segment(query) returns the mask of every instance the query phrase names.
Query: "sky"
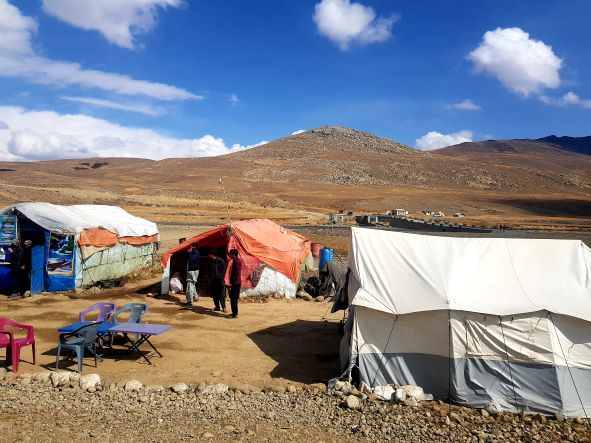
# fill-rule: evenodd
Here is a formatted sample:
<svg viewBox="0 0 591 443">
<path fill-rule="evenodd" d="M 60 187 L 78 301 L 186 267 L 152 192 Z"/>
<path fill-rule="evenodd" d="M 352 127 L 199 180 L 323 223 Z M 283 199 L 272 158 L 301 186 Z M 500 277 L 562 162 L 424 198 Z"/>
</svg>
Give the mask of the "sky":
<svg viewBox="0 0 591 443">
<path fill-rule="evenodd" d="M 373 133 L 426 151 L 471 140 L 545 137 L 550 134 L 576 136 L 591 135 L 591 29 L 588 25 L 591 3 L 587 0 L 548 1 L 460 0 L 83 0 L 0 0 L 0 161 L 25 161 L 103 156 L 160 158 L 211 156 L 242 150 L 301 131 L 325 125 L 341 125 Z"/>
</svg>

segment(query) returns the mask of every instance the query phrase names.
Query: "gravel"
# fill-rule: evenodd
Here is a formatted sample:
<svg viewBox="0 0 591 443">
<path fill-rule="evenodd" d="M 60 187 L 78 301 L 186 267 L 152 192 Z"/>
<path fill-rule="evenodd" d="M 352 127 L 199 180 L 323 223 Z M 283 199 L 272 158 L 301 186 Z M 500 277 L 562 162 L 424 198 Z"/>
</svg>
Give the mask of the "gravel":
<svg viewBox="0 0 591 443">
<path fill-rule="evenodd" d="M 559 417 L 527 416 L 505 413 L 493 415 L 477 410 L 449 405 L 434 401 L 422 401 L 413 406 L 375 400 L 360 392 L 345 397 L 338 391 L 330 396 L 323 385 L 298 386 L 290 385 L 284 390 L 238 386 L 225 390 L 219 387 L 186 385 L 176 390 L 138 387 L 134 390 L 125 390 L 127 384 L 97 383 L 92 391 L 83 392 L 78 381 L 54 387 L 50 380 L 31 374 L 16 376 L 9 373 L 0 384 L 0 441 L 185 441 L 189 440 L 242 441 L 300 441 L 327 442 L 387 440 L 417 442 L 446 441 L 486 442 L 517 441 L 566 441 L 591 442 L 590 428 L 586 420 Z"/>
</svg>

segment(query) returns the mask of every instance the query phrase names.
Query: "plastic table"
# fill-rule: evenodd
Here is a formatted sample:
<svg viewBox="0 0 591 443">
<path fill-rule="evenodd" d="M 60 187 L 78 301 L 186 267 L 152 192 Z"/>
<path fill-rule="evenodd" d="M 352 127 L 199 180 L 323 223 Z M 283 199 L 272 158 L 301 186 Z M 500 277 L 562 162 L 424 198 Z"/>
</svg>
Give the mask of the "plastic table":
<svg viewBox="0 0 591 443">
<path fill-rule="evenodd" d="M 127 351 L 132 352 L 136 349 L 139 353 L 139 348 L 144 342 L 149 344 L 156 353 L 161 357 L 164 357 L 150 341 L 150 337 L 160 335 L 173 327 L 169 325 L 138 323 L 118 323 L 108 329 L 108 333 L 123 333 L 130 345 Z M 151 363 L 148 358 L 144 355 L 140 353 L 140 354 L 149 365 Z M 129 334 L 134 334 L 137 336 L 136 340 L 129 339 Z"/>
</svg>

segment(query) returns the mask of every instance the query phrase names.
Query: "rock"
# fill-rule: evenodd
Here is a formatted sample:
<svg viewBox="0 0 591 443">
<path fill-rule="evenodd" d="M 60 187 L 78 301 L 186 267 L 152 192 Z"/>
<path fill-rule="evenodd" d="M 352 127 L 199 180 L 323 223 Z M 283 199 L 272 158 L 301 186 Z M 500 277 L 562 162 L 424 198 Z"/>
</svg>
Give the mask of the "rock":
<svg viewBox="0 0 591 443">
<path fill-rule="evenodd" d="M 272 411 L 268 411 L 264 414 L 264 418 L 268 419 L 272 419 L 275 418 L 275 413 Z"/>
<path fill-rule="evenodd" d="M 414 397 L 410 396 L 412 397 L 407 397 L 403 402 L 402 404 L 406 406 L 414 407 L 418 406 L 418 402 L 415 397 Z"/>
<path fill-rule="evenodd" d="M 207 386 L 203 389 L 202 393 L 206 395 L 217 395 L 224 394 L 228 391 L 229 387 L 227 385 L 220 383 L 216 384 Z"/>
<path fill-rule="evenodd" d="M 189 388 L 185 383 L 178 383 L 171 386 L 170 385 L 170 390 L 178 394 L 186 393 Z"/>
<path fill-rule="evenodd" d="M 344 403 L 345 405 L 348 409 L 357 410 L 361 409 L 361 402 L 359 398 L 353 395 L 350 395 L 345 398 Z"/>
<path fill-rule="evenodd" d="M 307 386 L 312 390 L 317 390 L 322 392 L 326 392 L 327 390 L 327 388 L 325 384 L 321 383 L 314 383 Z"/>
<path fill-rule="evenodd" d="M 374 393 L 377 395 L 379 399 L 387 401 L 390 401 L 395 393 L 395 391 L 393 387 L 389 385 L 384 385 L 386 386 L 376 386 L 374 389 Z"/>
<path fill-rule="evenodd" d="M 574 422 L 578 424 L 583 424 L 584 422 L 584 420 L 580 417 L 578 417 L 574 419 Z"/>
<path fill-rule="evenodd" d="M 322 296 L 318 296 L 313 300 L 317 302 L 322 302 L 324 301 L 324 297 Z"/>
<path fill-rule="evenodd" d="M 480 412 L 481 416 L 485 417 L 489 417 L 490 416 L 489 412 L 485 409 L 480 409 Z"/>
<path fill-rule="evenodd" d="M 79 385 L 82 390 L 85 390 L 94 389 L 96 385 L 100 383 L 100 376 L 97 374 L 87 374 L 89 375 L 84 375 L 80 377 L 79 381 Z"/>
<path fill-rule="evenodd" d="M 230 433 L 234 432 L 235 429 L 234 426 L 230 425 L 225 425 L 227 426 L 223 426 L 225 427 L 223 428 L 225 432 L 229 432 Z"/>
<path fill-rule="evenodd" d="M 138 391 L 143 388 L 143 384 L 137 380 L 128 380 L 124 385 L 124 390 L 128 392 L 131 392 Z"/>
<path fill-rule="evenodd" d="M 394 398 L 396 402 L 401 403 L 405 401 L 407 397 L 407 391 L 401 388 L 397 388 L 394 394 Z"/>
<path fill-rule="evenodd" d="M 424 399 L 424 392 L 422 387 L 410 385 L 400 387 L 406 391 L 407 397 L 411 397 L 415 399 L 417 401 L 423 401 Z"/>
<path fill-rule="evenodd" d="M 145 396 L 139 396 L 138 401 L 142 403 L 144 403 L 149 401 L 149 397 Z"/>
<path fill-rule="evenodd" d="M 368 396 L 368 400 L 371 401 L 376 401 L 378 400 L 378 396 L 374 393 L 370 393 Z"/>
<path fill-rule="evenodd" d="M 66 384 L 70 382 L 69 378 L 71 373 L 63 371 L 59 371 L 57 372 L 53 372 L 50 377 L 51 382 L 54 387 L 64 386 Z"/>
<path fill-rule="evenodd" d="M 295 393 L 297 392 L 297 388 L 293 385 L 288 385 L 286 388 L 286 392 L 291 393 Z"/>
<path fill-rule="evenodd" d="M 555 417 L 556 421 L 560 422 L 564 422 L 565 418 L 565 415 L 561 412 L 557 412 L 555 415 Z"/>
<path fill-rule="evenodd" d="M 77 383 L 78 383 L 81 378 L 81 374 L 80 374 L 76 372 L 71 372 L 69 378 L 70 382 Z"/>
<path fill-rule="evenodd" d="M 33 376 L 33 380 L 37 382 L 42 382 L 46 383 L 50 381 L 50 379 L 52 372 L 48 371 L 42 371 L 44 372 L 39 372 L 34 374 Z M 2 378 L 2 374 L 1 370 L 4 368 L 0 368 L 0 379 Z"/>
<path fill-rule="evenodd" d="M 206 432 L 201 435 L 202 438 L 207 439 L 214 438 L 214 434 L 213 434 L 210 432 Z"/>
<path fill-rule="evenodd" d="M 164 387 L 160 385 L 150 385 L 145 388 L 147 392 L 160 392 L 164 390 Z"/>
<path fill-rule="evenodd" d="M 306 301 L 312 301 L 313 299 L 314 298 L 310 295 L 307 294 L 302 297 L 301 298 Z"/>
<path fill-rule="evenodd" d="M 306 291 L 302 290 L 300 290 L 296 293 L 296 297 L 298 298 L 302 298 L 303 300 L 306 296 L 310 296 L 309 295 Z"/>
<path fill-rule="evenodd" d="M 502 408 L 495 402 L 492 401 L 488 403 L 485 409 L 491 415 L 496 415 L 502 412 Z"/>
</svg>

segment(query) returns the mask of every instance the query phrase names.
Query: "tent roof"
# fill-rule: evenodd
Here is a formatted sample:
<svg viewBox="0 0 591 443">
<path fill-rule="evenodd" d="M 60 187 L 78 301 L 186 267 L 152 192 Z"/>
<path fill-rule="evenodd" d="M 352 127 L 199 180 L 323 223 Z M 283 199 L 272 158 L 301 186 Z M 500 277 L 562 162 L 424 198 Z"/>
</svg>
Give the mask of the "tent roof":
<svg viewBox="0 0 591 443">
<path fill-rule="evenodd" d="M 52 232 L 67 234 L 77 234 L 86 229 L 101 228 L 114 233 L 121 237 L 129 237 L 152 236 L 158 234 L 158 229 L 156 224 L 147 220 L 131 215 L 120 207 L 101 205 L 79 205 L 65 206 L 39 202 L 33 203 L 19 203 L 0 210 L 0 214 L 6 214 L 15 209 L 40 226 Z"/>
<path fill-rule="evenodd" d="M 591 321 L 591 249 L 579 240 L 518 239 L 494 238 L 466 238 L 420 235 L 360 228 L 352 228 L 352 243 L 349 255 L 349 265 L 360 286 L 356 292 L 349 295 L 349 303 L 391 313 L 401 314 L 433 310 L 459 310 L 497 315 L 507 315 L 545 310 Z"/>
<path fill-rule="evenodd" d="M 243 250 L 274 268 L 294 281 L 298 278 L 300 267 L 310 252 L 310 241 L 306 238 L 267 219 L 251 219 L 249 220 L 242 220 L 219 226 L 188 239 L 184 242 L 165 252 L 162 258 L 162 263 L 165 267 L 170 258 L 174 254 L 188 249 L 191 244 L 196 243 L 201 247 L 210 247 L 214 248 L 225 246 L 231 240 L 238 243 Z"/>
</svg>

